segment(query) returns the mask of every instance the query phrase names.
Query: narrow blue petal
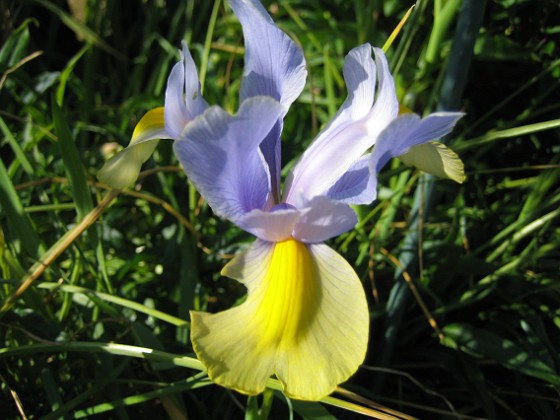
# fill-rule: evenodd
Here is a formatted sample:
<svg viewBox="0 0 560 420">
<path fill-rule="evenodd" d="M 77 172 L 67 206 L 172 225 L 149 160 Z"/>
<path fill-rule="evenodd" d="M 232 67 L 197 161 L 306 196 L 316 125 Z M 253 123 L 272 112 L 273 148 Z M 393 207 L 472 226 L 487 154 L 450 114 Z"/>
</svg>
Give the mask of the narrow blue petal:
<svg viewBox="0 0 560 420">
<path fill-rule="evenodd" d="M 217 215 L 233 220 L 254 209 L 264 209 L 270 190 L 269 172 L 258 146 L 276 122 L 284 107 L 270 97 L 257 97 L 248 99 L 242 103 L 237 114 L 233 117 L 217 106 L 210 108 L 186 126 L 181 139 L 174 143 L 175 152 L 186 173 L 199 191 Z"/>
<path fill-rule="evenodd" d="M 422 120 L 417 114 L 405 114 L 398 117 L 381 133 L 370 157 L 369 166 L 374 188 L 377 186 L 377 175 L 386 163 L 392 158 L 406 153 L 411 146 L 417 145 L 441 138 L 451 132 L 457 121 L 464 115 L 463 113 L 443 112 L 437 112 L 429 115 Z"/>
<path fill-rule="evenodd" d="M 327 192 L 327 196 L 333 200 L 348 204 L 356 205 L 361 204 L 369 204 L 375 199 L 376 195 L 373 185 L 373 181 L 368 166 L 370 154 L 364 156 L 354 163 L 350 168 Z"/>
<path fill-rule="evenodd" d="M 183 43 L 183 49 L 181 53 L 182 59 L 177 63 L 173 67 L 168 80 L 165 97 L 165 112 L 164 120 L 166 132 L 174 139 L 178 139 L 187 123 L 202 113 L 208 106 L 205 100 L 202 98 L 200 84 L 196 67 L 186 43 Z"/>
<path fill-rule="evenodd" d="M 305 206 L 301 208 L 301 215 L 293 230 L 293 237 L 296 239 L 306 243 L 320 243 L 337 236 L 352 229 L 357 222 L 357 217 L 354 211 L 346 204 L 332 201 L 327 196 L 316 196 L 308 202 Z"/>
<path fill-rule="evenodd" d="M 233 0 L 229 3 L 242 25 L 245 41 L 245 55 L 244 76 L 241 87 L 241 100 L 255 96 L 269 96 L 275 99 L 283 105 L 285 109 L 271 133 L 265 138 L 260 147 L 264 157 L 269 167 L 271 177 L 272 195 L 279 201 L 280 172 L 281 168 L 280 155 L 280 140 L 283 124 L 282 119 L 292 103 L 300 94 L 304 87 L 307 74 L 303 52 L 285 33 L 278 28 L 265 9 L 258 0 Z"/>
<path fill-rule="evenodd" d="M 278 242 L 283 241 L 291 237 L 293 232 L 294 227 L 300 215 L 300 211 L 293 209 L 288 209 L 269 212 L 256 209 L 235 220 L 235 222 L 239 227 L 252 234 L 260 239 L 271 242 Z"/>
<path fill-rule="evenodd" d="M 165 97 L 164 120 L 165 130 L 173 139 L 177 139 L 185 126 L 189 120 L 184 100 L 184 67 L 183 62 L 179 62 L 174 65 L 168 78 Z"/>
</svg>

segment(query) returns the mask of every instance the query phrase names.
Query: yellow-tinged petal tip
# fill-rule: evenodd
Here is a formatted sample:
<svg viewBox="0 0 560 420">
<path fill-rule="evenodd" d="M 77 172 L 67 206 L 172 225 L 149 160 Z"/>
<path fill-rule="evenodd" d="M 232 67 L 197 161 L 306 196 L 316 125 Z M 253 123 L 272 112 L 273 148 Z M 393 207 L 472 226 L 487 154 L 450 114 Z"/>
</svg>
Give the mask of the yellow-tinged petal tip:
<svg viewBox="0 0 560 420">
<path fill-rule="evenodd" d="M 165 131 L 164 122 L 164 108 L 160 107 L 148 111 L 139 121 L 134 130 L 129 145 L 124 149 L 108 160 L 98 172 L 97 176 L 100 181 L 114 188 L 121 189 L 129 186 L 137 180 L 142 164 L 152 155 L 160 138 L 169 138 Z"/>
<path fill-rule="evenodd" d="M 166 138 L 164 124 L 164 107 L 158 107 L 149 111 L 139 120 L 134 129 L 129 146 L 130 145 L 148 139 L 155 139 Z M 163 135 L 163 137 L 159 136 Z"/>
<path fill-rule="evenodd" d="M 465 182 L 466 176 L 464 170 L 464 164 L 457 154 L 440 142 L 429 142 L 411 147 L 406 154 L 399 156 L 399 159 L 409 166 L 413 166 L 423 171 L 442 178 L 448 178 L 456 182 L 461 183 Z"/>
</svg>

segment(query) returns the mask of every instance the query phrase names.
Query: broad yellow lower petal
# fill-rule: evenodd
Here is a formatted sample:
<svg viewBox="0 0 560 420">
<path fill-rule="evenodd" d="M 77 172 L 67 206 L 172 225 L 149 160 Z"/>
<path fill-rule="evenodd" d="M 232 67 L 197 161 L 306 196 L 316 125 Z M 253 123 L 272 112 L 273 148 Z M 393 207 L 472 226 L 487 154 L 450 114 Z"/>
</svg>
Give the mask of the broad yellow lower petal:
<svg viewBox="0 0 560 420">
<path fill-rule="evenodd" d="M 398 157 L 407 165 L 416 167 L 423 171 L 439 177 L 448 178 L 457 182 L 461 183 L 465 180 L 464 165 L 462 161 L 457 154 L 440 142 L 429 142 L 411 147 L 407 153 Z"/>
<path fill-rule="evenodd" d="M 218 384 L 249 394 L 257 394 L 264 390 L 267 378 L 274 374 L 281 382 L 287 395 L 296 399 L 317 400 L 327 395 L 356 371 L 365 356 L 368 338 L 369 318 L 364 291 L 353 269 L 340 255 L 324 244 L 306 245 L 293 239 L 277 243 L 271 243 L 258 240 L 248 251 L 232 260 L 223 270 L 223 274 L 239 280 L 248 287 L 248 298 L 240 306 L 215 314 L 191 312 L 191 336 L 195 352 L 208 369 L 209 376 Z"/>
<path fill-rule="evenodd" d="M 136 181 L 142 165 L 153 153 L 158 143 L 159 139 L 165 138 L 169 138 L 165 130 L 163 116 L 163 106 L 149 111 L 141 118 L 135 128 L 130 142 L 128 146 L 116 155 L 109 159 L 98 172 L 97 176 L 100 181 L 114 188 L 124 188 L 130 185 Z"/>
</svg>

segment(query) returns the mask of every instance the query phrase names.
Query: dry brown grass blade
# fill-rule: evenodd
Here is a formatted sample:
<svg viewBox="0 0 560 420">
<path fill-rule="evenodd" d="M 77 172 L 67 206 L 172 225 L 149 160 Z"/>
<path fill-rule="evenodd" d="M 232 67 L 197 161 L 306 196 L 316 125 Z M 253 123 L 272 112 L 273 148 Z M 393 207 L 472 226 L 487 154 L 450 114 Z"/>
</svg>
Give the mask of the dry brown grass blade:
<svg viewBox="0 0 560 420">
<path fill-rule="evenodd" d="M 57 241 L 45 254 L 41 259 L 32 266 L 18 288 L 7 298 L 0 310 L 0 315 L 6 313 L 13 305 L 20 296 L 32 285 L 35 280 L 41 276 L 44 272 L 82 233 L 98 220 L 102 213 L 119 194 L 120 190 L 110 190 L 100 203 L 77 224 Z"/>
</svg>

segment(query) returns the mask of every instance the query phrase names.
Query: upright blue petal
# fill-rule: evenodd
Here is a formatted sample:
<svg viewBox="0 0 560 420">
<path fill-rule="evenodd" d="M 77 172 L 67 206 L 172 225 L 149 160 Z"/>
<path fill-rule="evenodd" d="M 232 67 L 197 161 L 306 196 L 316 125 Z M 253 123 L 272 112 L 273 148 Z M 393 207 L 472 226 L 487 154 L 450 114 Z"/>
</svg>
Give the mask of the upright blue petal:
<svg viewBox="0 0 560 420">
<path fill-rule="evenodd" d="M 267 166 L 259 149 L 259 144 L 276 122 L 284 108 L 274 99 L 267 97 L 255 97 L 246 100 L 242 103 L 237 114 L 232 116 L 219 107 L 212 107 L 186 126 L 181 139 L 174 143 L 175 153 L 188 176 L 216 214 L 234 221 L 251 210 L 264 208 L 270 193 L 270 180 Z"/>
<path fill-rule="evenodd" d="M 165 103 L 164 118 L 165 130 L 171 138 L 178 139 L 186 124 L 202 113 L 208 106 L 206 102 L 201 95 L 201 89 L 197 69 L 188 49 L 187 43 L 183 42 L 183 49 L 181 53 L 181 61 L 175 64 L 168 79 L 165 97 Z"/>
<path fill-rule="evenodd" d="M 389 71 L 387 61 L 382 52 L 367 43 L 350 51 L 345 60 L 344 75 L 348 90 L 348 96 L 338 112 L 332 120 L 321 132 L 308 148 L 290 173 L 286 182 L 286 202 L 291 203 L 296 195 L 302 194 L 309 198 L 318 195 L 324 195 L 349 171 L 354 171 L 356 162 L 375 144 L 378 134 L 398 115 L 398 102 L 396 97 L 394 81 Z M 365 178 L 357 179 L 358 173 L 354 172 L 343 180 L 346 190 L 354 189 L 347 184 L 351 179 L 361 184 L 367 184 L 369 175 L 361 171 Z M 375 52 L 375 61 L 371 56 Z"/>
<path fill-rule="evenodd" d="M 241 87 L 241 102 L 247 98 L 264 95 L 274 98 L 284 106 L 284 112 L 273 129 L 260 145 L 264 157 L 270 169 L 272 193 L 277 203 L 279 199 L 280 172 L 281 166 L 280 140 L 283 124 L 282 119 L 292 103 L 300 94 L 304 86 L 307 73 L 303 54 L 300 48 L 283 32 L 279 29 L 258 0 L 231 0 L 231 7 L 241 23 L 245 40 L 245 57 L 244 76 Z"/>
</svg>

